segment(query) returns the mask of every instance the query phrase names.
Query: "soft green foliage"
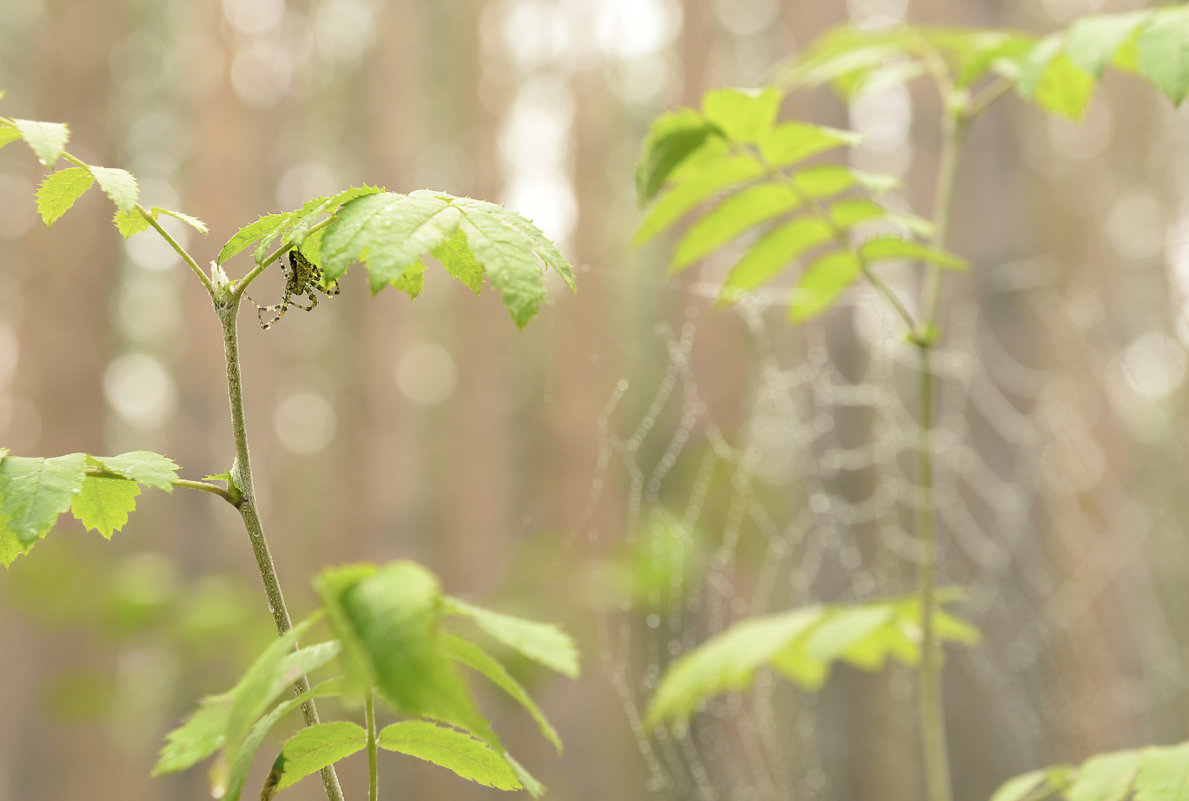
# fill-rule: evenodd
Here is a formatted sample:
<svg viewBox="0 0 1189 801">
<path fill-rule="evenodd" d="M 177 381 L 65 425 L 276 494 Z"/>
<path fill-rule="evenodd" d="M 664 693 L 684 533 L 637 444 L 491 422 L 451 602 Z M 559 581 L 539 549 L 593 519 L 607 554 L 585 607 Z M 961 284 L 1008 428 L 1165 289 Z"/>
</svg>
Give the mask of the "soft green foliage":
<svg viewBox="0 0 1189 801">
<path fill-rule="evenodd" d="M 97 457 L 79 453 L 46 459 L 0 455 L 0 563 L 7 567 L 17 556 L 27 552 L 38 539 L 45 536 L 61 514 L 69 510 L 86 528 L 99 531 L 107 539 L 127 522 L 127 514 L 135 508 L 134 498 L 139 494 L 138 484 L 171 491 L 178 466 L 165 456 L 145 451 L 136 451 L 113 457 Z"/>
<path fill-rule="evenodd" d="M 645 721 L 651 727 L 668 720 L 682 727 L 702 702 L 717 695 L 751 686 L 756 670 L 768 666 L 805 689 L 817 689 L 827 680 L 832 665 L 839 661 L 870 671 L 881 669 L 889 657 L 910 665 L 919 662 L 921 636 L 919 599 L 913 598 L 846 606 L 811 606 L 782 613 L 744 620 L 677 659 L 664 674 L 650 702 Z M 976 629 L 938 608 L 934 618 L 938 636 L 942 639 L 971 645 L 979 639 Z"/>
<path fill-rule="evenodd" d="M 1058 799 L 1069 801 L 1184 801 L 1189 798 L 1189 741 L 1175 746 L 1155 746 L 1095 755 L 1076 767 L 1063 765 L 1027 773 L 1005 782 L 993 795 L 990 801 L 1027 801 L 1035 798 Z"/>
<path fill-rule="evenodd" d="M 366 262 L 372 292 L 400 282 L 408 269 L 422 270 L 421 257 L 428 251 L 451 273 L 477 292 L 479 268 L 498 291 L 517 326 L 522 328 L 536 312 L 545 295 L 543 268 L 553 268 L 573 290 L 573 270 L 554 245 L 530 222 L 497 204 L 420 189 L 408 195 L 387 192 L 360 197 L 344 205 L 320 239 L 321 265 L 328 281 L 336 279 L 355 261 Z"/>
<path fill-rule="evenodd" d="M 379 739 L 380 747 L 430 760 L 474 781 L 502 789 L 525 789 L 537 796 L 545 789 L 508 754 L 476 707 L 456 665 L 463 665 L 486 677 L 529 711 L 546 738 L 560 750 L 561 741 L 538 707 L 505 667 L 478 645 L 440 629 L 447 607 L 461 603 L 444 597 L 434 576 L 419 565 L 402 561 L 383 566 L 349 565 L 325 570 L 315 583 L 338 639 L 294 651 L 297 640 L 313 623 L 310 619 L 268 647 L 230 692 L 207 698 L 183 726 L 170 733 L 154 773 L 167 773 L 187 768 L 221 750 L 228 772 L 213 779 L 231 801 L 238 798 L 253 757 L 271 728 L 298 703 L 296 699 L 277 700 L 296 679 L 337 659 L 343 678 L 317 685 L 314 696 L 341 695 L 349 704 L 372 692 L 404 716 L 431 718 L 454 727 L 446 728 L 424 720 L 410 720 L 385 728 Z M 281 789 L 366 746 L 366 733 L 354 722 L 334 721 L 303 730 L 286 741 L 274 764 L 265 794 Z M 571 640 L 554 627 L 468 606 L 464 615 L 485 621 L 480 627 L 547 665 L 577 670 Z"/>
<path fill-rule="evenodd" d="M 311 726 L 300 730 L 286 741 L 274 765 L 274 769 L 281 773 L 277 789 L 284 789 L 301 779 L 318 771 L 367 747 L 367 733 L 360 725 L 347 721 L 337 721 Z"/>
<path fill-rule="evenodd" d="M 528 620 L 480 608 L 454 598 L 450 598 L 446 601 L 448 613 L 468 617 L 489 635 L 528 658 L 571 678 L 576 678 L 579 671 L 577 651 L 571 639 L 558 626 Z"/>
<path fill-rule="evenodd" d="M 526 787 L 517 773 L 515 767 L 485 743 L 465 733 L 424 721 L 404 721 L 387 726 L 377 735 L 377 745 L 381 748 L 426 760 L 450 770 L 463 778 L 501 790 L 529 789 L 535 797 L 543 791 L 539 784 L 534 787 Z"/>
<path fill-rule="evenodd" d="M 119 211 L 129 213 L 134 209 L 139 193 L 137 182 L 132 174 L 123 169 L 92 166 L 90 169 L 100 187 L 116 206 Z"/>
<path fill-rule="evenodd" d="M 700 206 L 708 207 L 688 228 L 675 247 L 671 269 L 676 273 L 706 258 L 745 235 L 748 241 L 724 282 L 720 300 L 726 304 L 767 283 L 795 264 L 806 263 L 788 309 L 797 323 L 830 309 L 845 289 L 880 261 L 918 260 L 949 269 L 966 269 L 965 261 L 912 239 L 928 231 L 923 221 L 884 209 L 873 197 L 894 185 L 895 180 L 832 163 L 803 164 L 806 159 L 858 141 L 853 133 L 801 123 L 777 123 L 782 94 L 772 88 L 758 93 L 731 89 L 707 93 L 700 113 L 687 109 L 660 117 L 651 130 L 636 174 L 641 201 L 653 201 L 637 234 L 637 242 L 657 235 Z"/>
<path fill-rule="evenodd" d="M 37 192 L 38 211 L 47 227 L 63 215 L 73 204 L 80 197 L 93 185 L 95 179 L 91 171 L 78 167 L 68 167 L 45 176 Z"/>
<path fill-rule="evenodd" d="M 12 124 L 34 153 L 43 166 L 52 168 L 64 152 L 65 146 L 69 138 L 69 130 L 65 124 L 18 119 L 12 120 Z"/>
</svg>

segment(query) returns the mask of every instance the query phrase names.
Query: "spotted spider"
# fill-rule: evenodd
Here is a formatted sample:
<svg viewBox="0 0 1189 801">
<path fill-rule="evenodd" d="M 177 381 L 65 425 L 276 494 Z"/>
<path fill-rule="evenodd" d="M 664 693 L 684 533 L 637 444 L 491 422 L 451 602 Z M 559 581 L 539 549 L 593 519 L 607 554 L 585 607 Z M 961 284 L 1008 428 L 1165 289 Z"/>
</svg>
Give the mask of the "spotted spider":
<svg viewBox="0 0 1189 801">
<path fill-rule="evenodd" d="M 324 285 L 324 277 L 321 269 L 304 256 L 296 247 L 288 251 L 288 266 L 282 266 L 282 271 L 286 281 L 281 303 L 276 305 L 262 306 L 252 300 L 258 311 L 258 322 L 263 330 L 267 330 L 281 319 L 291 305 L 309 312 L 318 305 L 316 291 L 332 297 L 340 293 L 340 288 L 337 280 Z M 296 299 L 305 294 L 311 302 L 308 307 L 298 303 Z M 263 312 L 275 313 L 274 317 L 266 323 L 263 318 Z"/>
</svg>

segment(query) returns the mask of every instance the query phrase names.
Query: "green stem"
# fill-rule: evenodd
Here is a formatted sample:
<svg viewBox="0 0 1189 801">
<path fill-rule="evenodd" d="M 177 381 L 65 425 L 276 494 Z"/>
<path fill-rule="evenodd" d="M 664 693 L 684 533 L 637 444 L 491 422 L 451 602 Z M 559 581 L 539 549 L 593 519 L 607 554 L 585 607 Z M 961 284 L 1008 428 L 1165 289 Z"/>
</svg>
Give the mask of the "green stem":
<svg viewBox="0 0 1189 801">
<path fill-rule="evenodd" d="M 369 691 L 366 695 L 365 712 L 367 731 L 367 747 L 369 767 L 369 801 L 377 801 L 378 795 L 377 749 L 373 694 Z"/>
<path fill-rule="evenodd" d="M 251 283 L 272 263 L 293 247 L 293 243 L 287 239 L 271 253 L 262 260 L 240 280 L 233 285 L 232 294 L 237 298 L 243 295 L 247 287 Z M 312 226 L 306 234 L 306 237 L 328 226 L 335 218 L 331 216 Z"/>
<path fill-rule="evenodd" d="M 282 635 L 293 628 L 257 509 L 247 439 L 239 355 L 237 324 L 239 298 L 225 291 L 216 291 L 215 308 L 222 327 L 224 339 L 228 389 L 236 456 L 231 472 L 234 484 L 240 489 L 240 499 L 237 506 L 246 527 L 278 633 Z M 328 766 L 320 771 L 328 801 L 343 801 L 343 793 L 333 766 Z M 320 723 L 314 701 L 310 699 L 301 704 L 302 715 L 307 727 Z M 303 675 L 295 683 L 295 692 L 299 695 L 309 690 L 309 680 Z"/>
<path fill-rule="evenodd" d="M 935 185 L 932 246 L 939 249 L 944 248 L 949 228 L 959 155 L 969 121 L 968 113 L 962 106 L 950 103 L 943 118 L 942 147 Z M 939 311 L 941 276 L 941 268 L 932 264 L 928 269 L 923 295 L 922 320 L 926 330 L 916 333 L 927 340 L 934 338 Z"/>
<path fill-rule="evenodd" d="M 135 204 L 135 209 L 182 258 L 202 283 L 209 293 L 213 293 L 214 289 L 211 281 L 198 265 L 196 261 L 160 224 L 149 211 L 139 204 Z"/>
</svg>

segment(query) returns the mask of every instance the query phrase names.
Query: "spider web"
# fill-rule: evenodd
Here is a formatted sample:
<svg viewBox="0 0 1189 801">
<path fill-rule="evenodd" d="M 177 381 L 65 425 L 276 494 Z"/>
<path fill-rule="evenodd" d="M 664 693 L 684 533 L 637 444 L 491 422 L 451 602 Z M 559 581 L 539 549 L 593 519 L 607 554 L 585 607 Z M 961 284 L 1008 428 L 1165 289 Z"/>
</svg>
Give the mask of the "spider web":
<svg viewBox="0 0 1189 801">
<path fill-rule="evenodd" d="M 616 549 L 653 578 L 605 618 L 604 664 L 638 744 L 652 798 L 919 798 L 912 672 L 898 665 L 873 675 L 839 667 L 820 693 L 801 692 L 761 670 L 754 688 L 710 700 L 685 732 L 645 730 L 642 713 L 667 664 L 739 619 L 813 603 L 858 601 L 912 593 L 917 554 L 911 521 L 920 497 L 915 481 L 915 355 L 875 295 L 860 288 L 839 311 L 820 322 L 794 328 L 783 319 L 788 290 L 762 293 L 730 313 L 710 312 L 716 285 L 655 286 L 656 292 L 687 293 L 681 321 L 657 325 L 650 335 L 664 366 L 613 387 L 599 421 L 601 445 L 582 533 L 596 547 Z M 1185 657 L 1176 611 L 1185 565 L 1184 448 L 1171 426 L 1185 357 L 1167 322 L 1120 297 L 1122 312 L 1042 259 L 984 271 L 978 299 L 947 306 L 945 340 L 933 358 L 939 399 L 933 438 L 942 585 L 961 586 L 968 597 L 953 609 L 981 629 L 984 641 L 972 649 L 948 648 L 945 678 L 955 783 L 964 798 L 986 797 L 1011 774 L 1105 750 L 1184 739 Z M 747 389 L 737 408 L 707 397 L 721 393 L 722 334 L 731 325 L 745 334 Z M 595 518 L 620 522 L 615 534 L 593 524 Z"/>
</svg>

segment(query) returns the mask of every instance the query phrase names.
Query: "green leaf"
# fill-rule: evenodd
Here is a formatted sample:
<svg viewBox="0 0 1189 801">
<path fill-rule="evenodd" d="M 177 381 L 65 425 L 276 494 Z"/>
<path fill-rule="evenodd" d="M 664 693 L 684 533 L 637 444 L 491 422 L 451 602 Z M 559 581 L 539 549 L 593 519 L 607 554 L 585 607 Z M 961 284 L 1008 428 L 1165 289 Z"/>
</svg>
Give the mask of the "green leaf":
<svg viewBox="0 0 1189 801">
<path fill-rule="evenodd" d="M 682 109 L 676 112 L 666 113 L 655 120 L 649 129 L 636 170 L 636 183 L 638 198 L 641 204 L 647 203 L 657 194 L 676 168 L 703 145 L 707 138 L 718 133 L 717 129 L 699 113 L 691 109 Z"/>
<path fill-rule="evenodd" d="M 22 138 L 20 132 L 17 128 L 0 125 L 0 149 L 12 142 Z"/>
<path fill-rule="evenodd" d="M 1077 771 L 1076 776 L 1065 795 L 1070 801 L 1123 801 L 1131 795 L 1132 787 L 1140 768 L 1143 752 L 1136 750 L 1097 755 L 1084 762 Z"/>
<path fill-rule="evenodd" d="M 297 732 L 285 742 L 277 760 L 283 767 L 278 789 L 283 789 L 312 774 L 367 747 L 367 732 L 356 723 L 344 721 L 336 721 L 309 726 Z"/>
<path fill-rule="evenodd" d="M 0 511 L 8 518 L 7 529 L 13 533 L 21 546 L 28 546 L 51 528 L 59 515 L 69 508 L 74 497 L 82 488 L 87 457 L 81 452 L 48 459 L 21 457 L 7 457 L 0 461 Z"/>
<path fill-rule="evenodd" d="M 465 236 L 457 231 L 432 250 L 432 254 L 450 274 L 469 288 L 477 295 L 480 293 L 484 278 L 484 271 L 468 247 Z"/>
<path fill-rule="evenodd" d="M 1045 770 L 1036 770 L 1012 778 L 999 787 L 991 797 L 990 801 L 1021 801 L 1030 795 L 1045 779 Z"/>
<path fill-rule="evenodd" d="M 827 311 L 848 287 L 858 279 L 861 273 L 860 264 L 848 250 L 829 253 L 813 262 L 804 273 L 794 291 L 789 311 L 791 321 L 798 323 L 811 319 Z"/>
<path fill-rule="evenodd" d="M 452 771 L 461 777 L 483 785 L 503 790 L 523 789 L 524 785 L 504 757 L 483 742 L 464 733 L 423 721 L 403 721 L 383 728 L 376 739 L 378 747 L 426 760 Z"/>
<path fill-rule="evenodd" d="M 1147 77 L 1178 106 L 1189 92 L 1189 8 L 1182 6 L 1172 6 L 1153 13 L 1150 20 L 1136 40 L 1139 72 Z"/>
<path fill-rule="evenodd" d="M 166 742 L 150 775 L 156 776 L 184 770 L 211 756 L 225 744 L 228 714 L 233 700 L 227 695 L 204 698 L 200 703 L 199 707 L 183 724 L 166 735 Z"/>
<path fill-rule="evenodd" d="M 654 237 L 671 226 L 683 216 L 718 193 L 762 176 L 767 168 L 750 155 L 729 155 L 701 164 L 696 172 L 688 173 L 650 207 L 635 236 L 633 242 L 638 245 Z"/>
<path fill-rule="evenodd" d="M 512 676 L 502 664 L 476 644 L 452 635 L 447 635 L 444 639 L 445 650 L 451 658 L 478 672 L 504 691 L 527 710 L 537 723 L 543 735 L 561 754 L 562 744 L 559 735 L 524 689 Z"/>
<path fill-rule="evenodd" d="M 872 193 L 881 194 L 896 186 L 898 181 L 895 177 L 870 173 L 835 164 L 824 164 L 808 167 L 797 172 L 792 176 L 792 180 L 797 189 L 810 197 L 817 199 L 829 197 L 858 187 Z"/>
<path fill-rule="evenodd" d="M 409 295 L 410 299 L 415 299 L 420 293 L 424 286 L 424 273 L 426 268 L 423 262 L 419 259 L 407 268 L 398 279 L 390 282 L 391 286 Z M 378 290 L 373 288 L 373 295 Z"/>
<path fill-rule="evenodd" d="M 300 678 L 335 658 L 341 650 L 339 643 L 331 641 L 291 651 L 299 635 L 312 623 L 311 619 L 276 641 L 285 643 L 284 647 L 270 646 L 245 674 L 235 688 L 227 694 L 233 699 L 228 715 L 226 733 L 228 743 L 238 742 L 255 723 L 270 705 Z M 290 636 L 292 631 L 298 632 Z"/>
<path fill-rule="evenodd" d="M 830 225 L 824 220 L 814 217 L 799 217 L 766 233 L 755 243 L 729 273 L 723 287 L 722 299 L 729 302 L 737 299 L 742 293 L 760 286 L 791 264 L 793 260 L 810 250 L 831 241 L 834 235 Z"/>
<path fill-rule="evenodd" d="M 852 146 L 861 141 L 862 136 L 854 132 L 797 122 L 791 122 L 766 129 L 759 134 L 757 143 L 760 151 L 766 161 L 777 167 L 785 167 L 841 146 Z"/>
<path fill-rule="evenodd" d="M 1189 742 L 1170 747 L 1150 747 L 1143 750 L 1139 771 L 1134 783 L 1135 801 L 1189 801 Z"/>
<path fill-rule="evenodd" d="M 677 272 L 686 268 L 720 247 L 758 225 L 786 214 L 800 207 L 801 199 L 793 189 L 786 185 L 774 183 L 762 183 L 729 196 L 692 225 L 677 245 L 672 261 L 671 272 Z"/>
<path fill-rule="evenodd" d="M 220 265 L 239 253 L 256 241 L 277 231 L 288 221 L 290 214 L 270 214 L 261 217 L 252 223 L 239 229 L 228 241 L 219 252 L 216 261 Z"/>
<path fill-rule="evenodd" d="M 904 260 L 928 262 L 944 269 L 964 271 L 969 269 L 969 262 L 950 253 L 930 247 L 914 241 L 891 237 L 878 237 L 866 241 L 859 248 L 859 253 L 868 263 L 885 260 Z"/>
<path fill-rule="evenodd" d="M 155 206 L 151 208 L 150 212 L 155 220 L 161 215 L 166 215 L 179 220 L 189 225 L 204 235 L 209 233 L 208 225 L 200 219 L 177 211 Z"/>
<path fill-rule="evenodd" d="M 65 213 L 90 187 L 94 182 L 94 177 L 85 169 L 78 167 L 69 167 L 45 176 L 37 192 L 37 201 L 38 211 L 48 227 Z"/>
<path fill-rule="evenodd" d="M 783 96 L 779 90 L 772 88 L 757 90 L 729 88 L 708 91 L 702 98 L 702 109 L 707 121 L 718 128 L 728 139 L 745 144 L 755 143 L 772 128 L 778 115 Z"/>
<path fill-rule="evenodd" d="M 68 127 L 64 124 L 17 119 L 12 121 L 21 135 L 43 165 L 52 168 L 64 151 L 69 135 Z"/>
<path fill-rule="evenodd" d="M 579 671 L 577 650 L 571 638 L 556 625 L 533 621 L 481 608 L 455 598 L 446 598 L 447 613 L 465 616 L 471 619 L 484 631 L 495 639 L 526 657 L 571 678 L 577 678 Z"/>
<path fill-rule="evenodd" d="M 343 566 L 323 571 L 315 584 L 342 643 L 348 681 L 357 695 L 373 687 L 397 709 L 411 715 L 432 717 L 472 731 L 486 740 L 492 736 L 485 720 L 478 714 L 468 690 L 444 650 L 439 628 L 444 606 L 436 578 L 421 566 L 402 560 L 379 568 L 369 564 Z"/>
<path fill-rule="evenodd" d="M 114 217 L 114 222 L 122 235 L 127 238 L 142 232 L 149 227 L 149 221 L 138 211 L 133 211 L 127 212 L 118 209 Z"/>
<path fill-rule="evenodd" d="M 157 453 L 145 451 L 134 451 L 112 457 L 89 457 L 89 461 L 103 469 L 144 485 L 161 489 L 168 493 L 172 492 L 173 484 L 177 479 L 178 466 L 172 459 Z"/>
<path fill-rule="evenodd" d="M 1097 82 L 1094 76 L 1074 64 L 1070 56 L 1061 50 L 1062 38 L 1057 34 L 1041 40 L 1024 58 L 1017 86 L 1022 95 L 1032 99 L 1045 109 L 1076 120 L 1082 116 L 1096 87 Z"/>
<path fill-rule="evenodd" d="M 99 531 L 106 539 L 110 539 L 114 531 L 121 529 L 127 522 L 129 513 L 135 509 L 135 498 L 141 490 L 135 482 L 124 479 L 103 478 L 87 475 L 80 491 L 73 499 L 71 509 L 73 516 L 81 522 L 87 529 Z"/>
<path fill-rule="evenodd" d="M 135 177 L 126 170 L 115 168 L 98 167 L 92 166 L 90 170 L 103 191 L 122 212 L 131 213 L 134 209 L 138 196 L 138 187 Z"/>
<path fill-rule="evenodd" d="M 1065 50 L 1073 64 L 1098 79 L 1119 48 L 1135 36 L 1136 31 L 1151 16 L 1149 9 L 1121 14 L 1097 15 L 1076 20 L 1066 33 L 1064 45 Z"/>
</svg>

